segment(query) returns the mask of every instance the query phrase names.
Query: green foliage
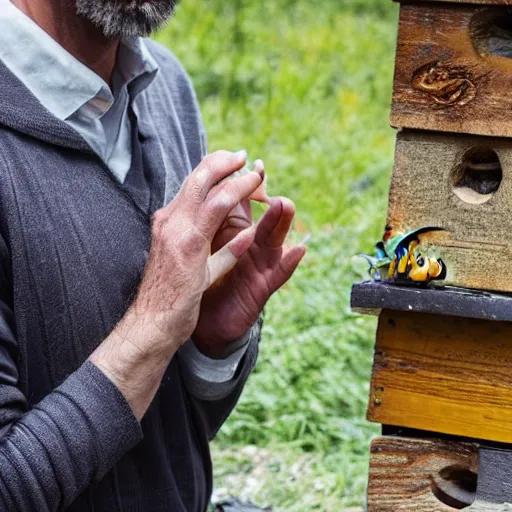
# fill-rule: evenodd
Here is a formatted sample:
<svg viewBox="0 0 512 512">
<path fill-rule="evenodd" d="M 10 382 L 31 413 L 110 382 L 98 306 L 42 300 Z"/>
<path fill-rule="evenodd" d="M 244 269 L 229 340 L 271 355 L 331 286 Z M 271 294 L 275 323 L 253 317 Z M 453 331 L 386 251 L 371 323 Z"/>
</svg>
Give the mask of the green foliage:
<svg viewBox="0 0 512 512">
<path fill-rule="evenodd" d="M 184 0 L 173 23 L 156 37 L 178 55 L 191 75 L 199 97 L 212 149 L 248 149 L 251 159 L 262 157 L 266 162 L 270 193 L 289 196 L 297 203 L 298 217 L 292 239 L 299 239 L 306 233 L 312 233 L 308 256 L 294 278 L 268 305 L 259 364 L 236 410 L 222 430 L 213 448 L 219 493 L 238 494 L 261 504 L 271 504 L 278 510 L 297 512 L 309 510 L 338 511 L 361 503 L 366 479 L 368 442 L 377 429 L 365 421 L 375 322 L 371 319 L 356 317 L 349 310 L 350 285 L 360 278 L 360 265 L 354 263 L 353 254 L 372 251 L 373 242 L 382 236 L 393 147 L 393 133 L 388 125 L 396 28 L 396 7 L 391 1 L 369 0 L 274 0 L 270 3 L 256 0 Z"/>
</svg>

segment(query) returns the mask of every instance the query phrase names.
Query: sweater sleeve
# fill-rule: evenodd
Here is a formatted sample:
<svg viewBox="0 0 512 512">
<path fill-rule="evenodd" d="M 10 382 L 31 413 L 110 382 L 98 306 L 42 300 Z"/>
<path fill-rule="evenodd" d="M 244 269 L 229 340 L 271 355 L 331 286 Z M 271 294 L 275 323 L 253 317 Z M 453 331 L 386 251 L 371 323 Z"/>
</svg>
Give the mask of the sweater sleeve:
<svg viewBox="0 0 512 512">
<path fill-rule="evenodd" d="M 64 511 L 88 485 L 101 479 L 120 457 L 134 446 L 142 438 L 141 429 L 126 400 L 112 382 L 92 363 L 87 362 L 37 405 L 29 409 L 25 397 L 18 386 L 17 345 L 13 312 L 8 300 L 7 251 L 5 244 L 0 236 L 0 509 L 4 512 L 18 511 L 31 512 Z"/>
</svg>

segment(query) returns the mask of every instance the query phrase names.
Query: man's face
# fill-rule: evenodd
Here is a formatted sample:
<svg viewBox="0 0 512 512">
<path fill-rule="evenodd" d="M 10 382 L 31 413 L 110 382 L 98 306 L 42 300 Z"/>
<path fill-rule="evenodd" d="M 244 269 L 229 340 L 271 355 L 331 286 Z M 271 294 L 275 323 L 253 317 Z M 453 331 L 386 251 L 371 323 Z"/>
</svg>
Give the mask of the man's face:
<svg viewBox="0 0 512 512">
<path fill-rule="evenodd" d="M 111 38 L 141 36 L 147 36 L 166 22 L 172 17 L 179 0 L 75 0 L 77 13 L 91 22 L 103 31 L 106 36 Z"/>
</svg>

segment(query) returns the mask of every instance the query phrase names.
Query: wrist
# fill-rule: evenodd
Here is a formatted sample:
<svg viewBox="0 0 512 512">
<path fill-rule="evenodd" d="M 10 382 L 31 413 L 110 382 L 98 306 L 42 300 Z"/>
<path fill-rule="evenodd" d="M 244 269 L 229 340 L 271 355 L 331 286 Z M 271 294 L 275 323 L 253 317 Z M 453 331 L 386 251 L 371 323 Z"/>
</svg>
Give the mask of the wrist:
<svg viewBox="0 0 512 512">
<path fill-rule="evenodd" d="M 150 324 L 137 318 L 131 313 L 127 313 L 113 331 L 98 347 L 88 359 L 103 372 L 116 386 L 125 397 L 138 420 L 142 418 L 158 389 L 164 373 L 177 348 L 173 343 L 163 343 L 164 336 L 161 331 Z"/>
<path fill-rule="evenodd" d="M 202 341 L 194 336 L 191 337 L 192 341 L 199 351 L 203 355 L 210 359 L 219 360 L 225 358 L 226 351 L 229 346 L 229 342 L 223 342 L 222 344 L 210 343 Z"/>
<path fill-rule="evenodd" d="M 192 335 L 192 339 L 196 347 L 202 354 L 211 359 L 225 359 L 242 348 L 249 343 L 251 336 L 252 328 L 248 328 L 242 335 L 236 338 L 232 337 L 217 337 L 213 335 L 209 337 L 207 336 L 201 337 L 200 333 L 197 331 Z"/>
</svg>

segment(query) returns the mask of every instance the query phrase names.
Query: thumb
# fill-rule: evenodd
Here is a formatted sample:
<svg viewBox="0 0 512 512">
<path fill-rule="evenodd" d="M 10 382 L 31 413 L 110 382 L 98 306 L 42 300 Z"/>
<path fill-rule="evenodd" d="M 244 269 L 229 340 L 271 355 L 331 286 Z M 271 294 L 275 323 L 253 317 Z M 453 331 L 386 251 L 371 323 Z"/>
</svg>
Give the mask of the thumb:
<svg viewBox="0 0 512 512">
<path fill-rule="evenodd" d="M 242 231 L 232 240 L 214 254 L 209 257 L 207 262 L 209 279 L 208 288 L 209 288 L 222 278 L 226 274 L 233 269 L 239 260 L 251 246 L 254 240 L 256 231 L 256 226 L 254 225 Z"/>
</svg>

